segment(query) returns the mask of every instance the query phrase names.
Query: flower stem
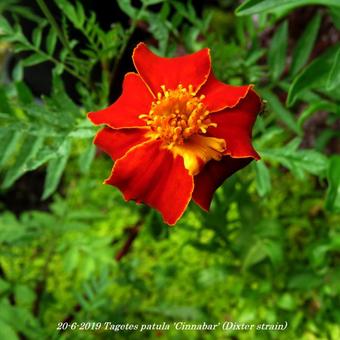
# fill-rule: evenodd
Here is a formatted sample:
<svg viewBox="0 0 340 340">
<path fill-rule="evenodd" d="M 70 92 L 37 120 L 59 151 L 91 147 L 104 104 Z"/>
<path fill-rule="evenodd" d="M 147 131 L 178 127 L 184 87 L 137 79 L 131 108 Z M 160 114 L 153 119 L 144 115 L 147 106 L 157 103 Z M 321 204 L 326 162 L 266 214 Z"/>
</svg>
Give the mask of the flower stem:
<svg viewBox="0 0 340 340">
<path fill-rule="evenodd" d="M 111 85 L 112 81 L 116 79 L 119 64 L 123 55 L 132 36 L 136 29 L 140 14 L 144 11 L 147 6 L 143 4 L 136 16 L 132 21 L 130 28 L 127 30 L 126 35 L 121 47 L 118 52 L 117 56 L 116 56 L 112 71 L 109 84 Z"/>
<path fill-rule="evenodd" d="M 63 32 L 60 28 L 50 11 L 43 0 L 36 0 L 36 1 L 40 8 L 43 13 L 54 29 L 59 39 L 63 45 L 72 55 L 72 56 L 76 57 L 65 36 Z"/>
<path fill-rule="evenodd" d="M 40 8 L 43 13 L 55 31 L 59 39 L 62 44 L 69 52 L 75 60 L 80 60 L 75 54 L 68 41 L 68 40 L 51 13 L 44 0 L 36 0 L 36 1 Z M 88 86 L 89 86 L 89 81 L 84 78 L 74 71 L 70 71 L 70 70 L 64 63 L 64 68 L 70 73 L 74 76 L 79 79 Z M 50 59 L 54 59 L 52 55 Z"/>
</svg>

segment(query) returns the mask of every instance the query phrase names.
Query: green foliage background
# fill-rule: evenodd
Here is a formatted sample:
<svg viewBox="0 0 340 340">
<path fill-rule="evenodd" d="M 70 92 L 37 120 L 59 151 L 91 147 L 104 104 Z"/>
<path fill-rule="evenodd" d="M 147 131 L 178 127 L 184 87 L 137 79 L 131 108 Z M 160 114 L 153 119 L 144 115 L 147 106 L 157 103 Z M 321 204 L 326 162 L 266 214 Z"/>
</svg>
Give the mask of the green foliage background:
<svg viewBox="0 0 340 340">
<path fill-rule="evenodd" d="M 234 1 L 223 0 L 202 2 L 169 0 L 116 1 L 123 19 L 113 22 L 108 31 L 100 27 L 96 13 L 88 10 L 85 1 L 57 0 L 53 3 L 36 0 L 37 10 L 33 10 L 22 1 L 2 0 L 0 4 L 0 55 L 3 60 L 9 53 L 17 58 L 10 75 L 2 59 L 0 91 L 0 167 L 1 171 L 0 256 L 0 339 L 142 339 L 146 338 L 189 339 L 340 339 L 340 333 L 340 140 L 340 42 L 340 3 L 336 0 L 245 0 L 237 7 Z M 192 52 L 204 47 L 211 47 L 214 70 L 218 78 L 233 85 L 253 83 L 266 102 L 266 109 L 258 119 L 254 131 L 254 144 L 262 158 L 230 178 L 217 192 L 209 215 L 192 205 L 174 229 L 164 225 L 158 213 L 132 203 L 125 203 L 117 190 L 101 184 L 110 171 L 111 161 L 103 153 L 97 153 L 92 143 L 96 130 L 86 119 L 86 113 L 105 106 L 113 100 L 111 94 L 120 92 L 119 73 L 125 72 L 123 60 L 130 55 L 137 36 L 143 36 L 157 54 L 168 56 Z M 106 322 L 118 323 L 206 322 L 289 323 L 286 331 L 224 331 L 220 329 L 213 332 L 177 331 L 116 332 L 67 330 L 57 331 L 57 322 Z M 48 96 L 37 98 L 25 81 L 25 69 L 47 62 L 51 65 L 52 88 Z M 34 208 L 19 207 L 20 182 L 32 171 L 44 182 L 40 203 Z M 66 88 L 65 74 L 76 80 L 77 99 L 72 99 Z M 292 36 L 298 17 L 306 11 L 311 14 L 296 37 Z M 31 34 L 25 34 L 22 26 L 23 17 L 35 26 Z M 37 196 L 36 184 L 26 181 L 30 194 Z M 129 239 L 133 242 L 128 252 L 117 261 Z M 13 196 L 17 210 L 8 206 L 8 196 Z M 59 12 L 56 17 L 51 11 L 52 6 Z M 81 35 L 82 44 L 73 32 Z"/>
</svg>

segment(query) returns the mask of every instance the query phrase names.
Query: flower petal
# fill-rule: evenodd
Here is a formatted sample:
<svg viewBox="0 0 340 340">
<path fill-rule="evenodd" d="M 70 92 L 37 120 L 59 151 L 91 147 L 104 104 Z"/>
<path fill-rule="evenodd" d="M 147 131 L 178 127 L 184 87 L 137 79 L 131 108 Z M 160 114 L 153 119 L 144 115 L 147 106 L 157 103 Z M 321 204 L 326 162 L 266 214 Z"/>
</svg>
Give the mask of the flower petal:
<svg viewBox="0 0 340 340">
<path fill-rule="evenodd" d="M 233 86 L 228 84 L 225 84 L 216 79 L 212 72 L 211 72 L 208 79 L 199 91 L 198 96 L 203 94 L 205 97 L 202 101 L 210 112 L 216 112 L 228 107 L 234 107 L 238 104 L 240 100 L 246 96 L 248 92 L 254 85 L 237 86 Z"/>
<path fill-rule="evenodd" d="M 221 159 L 226 148 L 225 140 L 212 137 L 208 137 L 199 135 L 193 135 L 182 145 L 176 145 L 171 148 L 171 150 L 175 155 L 179 155 L 183 157 L 184 161 L 184 167 L 188 170 L 190 175 L 195 175 L 199 173 L 202 168 L 206 163 L 212 159 L 219 160 Z"/>
<path fill-rule="evenodd" d="M 210 51 L 206 48 L 192 54 L 184 56 L 171 58 L 166 58 L 160 57 L 151 52 L 144 43 L 139 43 L 135 49 L 133 55 L 133 61 L 138 72 L 151 89 L 155 95 L 161 91 L 161 85 L 165 85 L 166 89 L 176 89 L 180 83 L 184 87 L 188 88 L 190 84 L 192 85 L 194 90 L 198 90 L 206 81 L 209 75 L 211 67 Z"/>
<path fill-rule="evenodd" d="M 115 162 L 111 175 L 104 183 L 118 187 L 123 193 L 125 200 L 134 200 L 138 202 L 143 202 L 160 211 L 165 222 L 171 225 L 175 224 L 182 215 L 190 201 L 193 189 L 193 177 L 189 175 L 185 168 L 181 157 L 174 157 L 171 152 L 165 149 L 161 149 L 161 141 L 151 141 L 138 146 L 130 150 L 126 155 Z"/>
<path fill-rule="evenodd" d="M 212 122 L 217 124 L 217 127 L 210 127 L 208 130 L 208 135 L 218 138 L 222 138 L 225 140 L 227 149 L 225 153 L 235 158 L 251 157 L 255 159 L 260 159 L 260 157 L 252 146 L 251 136 L 252 138 L 252 128 L 256 119 L 257 115 L 261 110 L 262 103 L 257 94 L 252 90 L 250 90 L 245 98 L 243 98 L 237 106 L 233 108 L 229 108 L 219 112 L 209 115 L 209 117 Z"/>
<path fill-rule="evenodd" d="M 208 211 L 209 210 L 213 195 L 217 188 L 222 185 L 225 180 L 234 173 L 244 167 L 248 164 L 254 159 L 250 158 L 232 158 L 229 156 L 225 156 L 219 161 L 213 160 L 207 163 L 203 169 L 198 175 L 194 177 L 195 186 L 192 198 L 199 206 Z"/>
<path fill-rule="evenodd" d="M 117 129 L 113 129 L 106 127 L 99 131 L 96 136 L 94 140 L 94 144 L 98 146 L 102 150 L 108 154 L 114 160 L 118 159 L 125 155 L 126 152 L 133 147 L 146 141 L 148 139 L 144 136 L 148 132 L 148 128 L 135 128 Z"/>
<path fill-rule="evenodd" d="M 148 113 L 150 109 L 153 99 L 154 99 L 151 93 L 139 75 L 135 73 L 126 73 L 123 84 L 123 90 L 121 96 L 112 105 L 105 109 L 95 112 L 88 113 L 88 117 L 95 125 L 106 124 L 113 128 L 121 128 L 145 126 L 145 121 L 139 118 L 139 115 Z"/>
</svg>

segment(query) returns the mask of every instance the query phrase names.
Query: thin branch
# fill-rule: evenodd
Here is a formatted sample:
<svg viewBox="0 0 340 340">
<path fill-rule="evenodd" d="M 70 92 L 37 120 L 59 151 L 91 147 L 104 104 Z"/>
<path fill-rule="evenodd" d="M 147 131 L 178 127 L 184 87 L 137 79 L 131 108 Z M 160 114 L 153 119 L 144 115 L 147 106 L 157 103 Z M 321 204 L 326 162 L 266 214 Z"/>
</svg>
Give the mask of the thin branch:
<svg viewBox="0 0 340 340">
<path fill-rule="evenodd" d="M 77 58 L 74 53 L 67 40 L 63 32 L 60 28 L 56 21 L 43 0 L 36 0 L 36 1 L 40 8 L 43 13 L 54 29 L 61 42 L 68 51 L 76 58 Z"/>
<path fill-rule="evenodd" d="M 121 249 L 116 255 L 115 257 L 116 261 L 120 261 L 123 257 L 127 255 L 127 254 L 131 249 L 133 243 L 139 233 L 141 224 L 139 223 L 132 227 L 127 229 L 129 235 L 126 241 Z"/>
<path fill-rule="evenodd" d="M 140 14 L 145 10 L 147 6 L 143 4 L 139 11 L 138 12 L 135 18 L 133 18 L 130 28 L 127 30 L 125 38 L 123 43 L 115 59 L 109 83 L 110 86 L 112 82 L 114 80 L 115 80 L 118 69 L 118 67 L 126 49 L 129 41 L 134 33 L 137 26 L 137 24 L 140 18 Z"/>
</svg>

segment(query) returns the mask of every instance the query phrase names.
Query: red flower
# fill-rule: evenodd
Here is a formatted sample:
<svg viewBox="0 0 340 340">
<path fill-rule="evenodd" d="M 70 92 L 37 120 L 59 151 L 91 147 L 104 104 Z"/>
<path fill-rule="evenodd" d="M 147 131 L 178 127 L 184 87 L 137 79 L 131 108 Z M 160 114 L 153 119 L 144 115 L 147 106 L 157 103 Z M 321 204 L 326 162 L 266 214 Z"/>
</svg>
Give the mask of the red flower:
<svg viewBox="0 0 340 340">
<path fill-rule="evenodd" d="M 104 183 L 115 186 L 121 190 L 126 200 L 134 200 L 138 203 L 143 202 L 160 211 L 165 222 L 174 225 L 182 215 L 192 198 L 203 209 L 208 210 L 215 190 L 223 183 L 226 178 L 252 161 L 260 158 L 251 143 L 251 135 L 252 127 L 261 108 L 261 100 L 252 89 L 252 85 L 240 86 L 231 86 L 216 80 L 211 69 L 210 52 L 207 48 L 190 55 L 173 58 L 162 58 L 152 53 L 143 42 L 134 49 L 133 60 L 138 73 L 128 73 L 124 78 L 122 95 L 109 108 L 89 113 L 88 117 L 96 125 L 107 124 L 96 136 L 94 142 L 97 146 L 110 155 L 115 162 L 110 176 Z"/>
</svg>

